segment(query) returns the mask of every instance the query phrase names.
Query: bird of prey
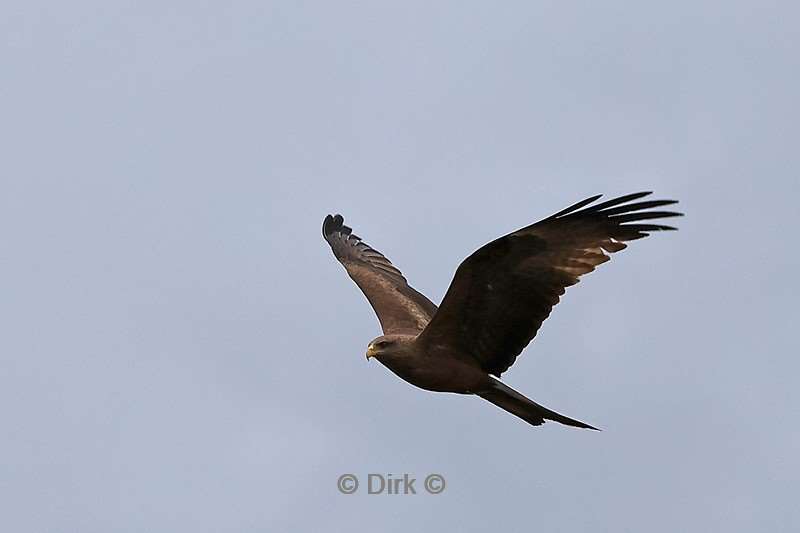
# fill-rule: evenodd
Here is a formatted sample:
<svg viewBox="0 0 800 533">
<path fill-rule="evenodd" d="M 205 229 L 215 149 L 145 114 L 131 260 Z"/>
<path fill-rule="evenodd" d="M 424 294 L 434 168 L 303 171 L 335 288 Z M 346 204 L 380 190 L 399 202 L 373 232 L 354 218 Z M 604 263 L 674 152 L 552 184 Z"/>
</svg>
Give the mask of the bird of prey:
<svg viewBox="0 0 800 533">
<path fill-rule="evenodd" d="M 650 232 L 677 229 L 651 220 L 680 216 L 677 212 L 652 209 L 676 203 L 672 200 L 638 200 L 652 193 L 639 192 L 598 203 L 599 195 L 585 199 L 540 221 L 499 238 L 481 247 L 461 263 L 439 307 L 409 285 L 401 272 L 385 256 L 353 234 L 341 215 L 325 217 L 321 231 L 334 254 L 364 294 L 377 315 L 384 334 L 369 342 L 365 357 L 376 359 L 403 380 L 425 390 L 477 395 L 535 426 L 550 420 L 578 428 L 597 429 L 587 424 L 562 415 L 534 402 L 498 380 L 530 342 L 568 287 L 577 283 L 580 277 L 611 258 L 607 255 L 627 248 L 625 242 L 648 236 Z"/>
</svg>

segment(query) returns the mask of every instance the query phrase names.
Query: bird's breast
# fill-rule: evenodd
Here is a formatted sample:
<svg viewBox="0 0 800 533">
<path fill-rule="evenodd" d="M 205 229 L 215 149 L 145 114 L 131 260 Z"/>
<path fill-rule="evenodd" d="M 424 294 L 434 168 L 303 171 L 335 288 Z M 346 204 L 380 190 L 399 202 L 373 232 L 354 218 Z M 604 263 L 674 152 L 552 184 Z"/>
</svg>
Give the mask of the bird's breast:
<svg viewBox="0 0 800 533">
<path fill-rule="evenodd" d="M 438 392 L 449 392 L 467 394 L 489 389 L 490 381 L 489 375 L 477 366 L 469 365 L 456 359 L 425 355 L 427 356 L 411 357 L 382 358 L 378 360 L 397 376 L 411 384 L 423 389 Z"/>
</svg>

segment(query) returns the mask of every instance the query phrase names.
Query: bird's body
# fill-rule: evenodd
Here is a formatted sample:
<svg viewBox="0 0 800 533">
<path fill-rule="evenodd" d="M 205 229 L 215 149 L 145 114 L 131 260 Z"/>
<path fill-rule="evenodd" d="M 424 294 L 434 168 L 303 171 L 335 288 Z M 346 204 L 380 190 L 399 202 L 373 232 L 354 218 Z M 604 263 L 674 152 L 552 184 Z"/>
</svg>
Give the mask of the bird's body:
<svg viewBox="0 0 800 533">
<path fill-rule="evenodd" d="M 533 337 L 567 287 L 578 282 L 578 278 L 609 259 L 608 254 L 626 248 L 624 242 L 647 236 L 649 232 L 675 228 L 638 221 L 676 216 L 680 213 L 648 209 L 674 203 L 670 200 L 631 202 L 651 193 L 635 193 L 588 207 L 597 197 L 589 198 L 536 223 L 500 238 L 480 248 L 461 263 L 440 307 L 412 288 L 397 268 L 383 255 L 367 245 L 344 224 L 341 216 L 327 216 L 323 224 L 323 234 L 336 256 L 366 296 L 379 318 L 384 334 L 369 343 L 367 358 L 375 358 L 400 378 L 424 390 L 477 395 L 535 425 L 540 425 L 547 419 L 578 427 L 596 429 L 586 424 L 566 417 L 537 404 L 501 382 L 497 377 L 508 368 Z"/>
<path fill-rule="evenodd" d="M 389 348 L 380 351 L 373 349 L 377 355 L 373 356 L 396 375 L 415 386 L 429 391 L 468 394 L 488 389 L 490 385 L 490 376 L 476 364 L 472 363 L 466 358 L 442 356 L 438 351 L 445 352 L 446 348 L 421 345 L 417 335 L 399 334 L 400 335 L 381 336 L 369 345 L 373 346 L 381 342 L 390 342 Z"/>
</svg>

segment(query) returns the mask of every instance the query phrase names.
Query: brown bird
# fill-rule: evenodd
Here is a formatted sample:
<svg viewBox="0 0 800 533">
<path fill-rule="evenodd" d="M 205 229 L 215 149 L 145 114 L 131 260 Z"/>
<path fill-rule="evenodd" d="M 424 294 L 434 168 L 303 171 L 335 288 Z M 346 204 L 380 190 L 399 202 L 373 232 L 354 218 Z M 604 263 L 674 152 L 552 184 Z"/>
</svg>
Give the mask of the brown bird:
<svg viewBox="0 0 800 533">
<path fill-rule="evenodd" d="M 366 359 L 374 358 L 407 382 L 430 391 L 475 394 L 535 426 L 550 420 L 581 428 L 598 429 L 539 405 L 500 381 L 498 377 L 512 365 L 517 357 L 533 338 L 567 287 L 576 284 L 580 277 L 610 259 L 609 254 L 627 248 L 625 242 L 648 236 L 649 232 L 676 229 L 670 226 L 642 222 L 683 215 L 677 212 L 651 210 L 678 202 L 671 200 L 635 201 L 652 193 L 640 192 L 592 205 L 601 195 L 587 198 L 549 217 L 491 242 L 480 248 L 461 263 L 439 308 L 408 284 L 402 273 L 382 254 L 365 243 L 343 224 L 343 217 L 329 215 L 324 219 L 322 231 L 334 254 L 366 296 L 377 315 L 384 334 L 368 344 Z"/>
</svg>

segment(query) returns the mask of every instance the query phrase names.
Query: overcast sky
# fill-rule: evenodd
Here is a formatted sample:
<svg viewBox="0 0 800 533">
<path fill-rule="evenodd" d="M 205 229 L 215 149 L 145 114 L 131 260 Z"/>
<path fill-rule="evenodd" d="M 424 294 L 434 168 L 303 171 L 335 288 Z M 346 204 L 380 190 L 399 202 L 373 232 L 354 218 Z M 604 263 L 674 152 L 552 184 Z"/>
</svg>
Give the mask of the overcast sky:
<svg viewBox="0 0 800 533">
<path fill-rule="evenodd" d="M 18 532 L 419 531 L 797 531 L 800 527 L 800 429 L 797 270 L 800 64 L 797 3 L 791 2 L 446 2 L 26 2 L 10 0 L 0 8 L 0 325 L 0 515 L 4 530 Z M 480 399 L 419 391 L 364 357 L 366 344 L 381 332 L 372 311 L 320 237 L 324 215 L 340 211 L 359 235 L 394 261 L 417 289 L 439 302 L 459 262 L 480 245 L 590 195 L 650 190 L 681 201 L 680 231 L 638 241 L 571 290 L 503 380 L 537 401 L 605 430 L 595 433 L 550 423 L 536 429 Z M 418 476 L 417 495 L 367 495 L 362 481 L 371 473 Z M 432 472 L 445 476 L 446 490 L 435 497 L 420 490 L 421 479 Z M 346 472 L 363 478 L 355 495 L 339 494 L 336 479 Z"/>
</svg>

